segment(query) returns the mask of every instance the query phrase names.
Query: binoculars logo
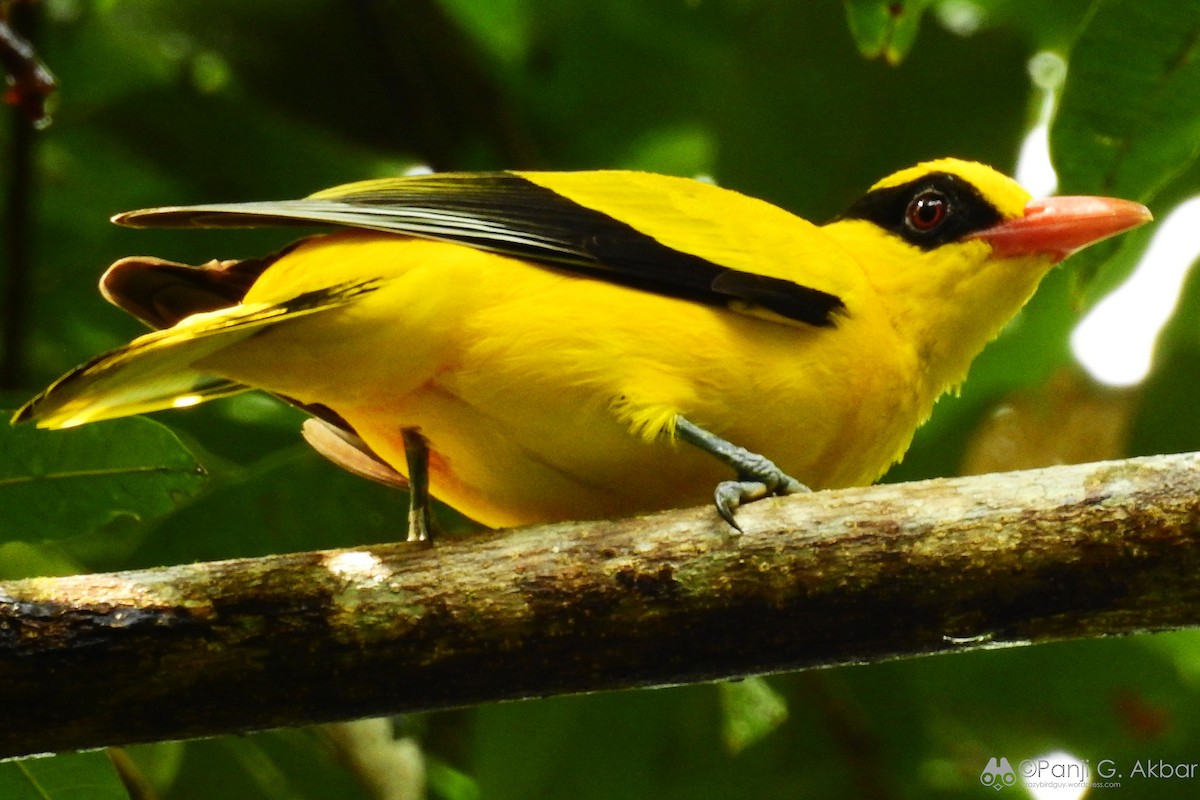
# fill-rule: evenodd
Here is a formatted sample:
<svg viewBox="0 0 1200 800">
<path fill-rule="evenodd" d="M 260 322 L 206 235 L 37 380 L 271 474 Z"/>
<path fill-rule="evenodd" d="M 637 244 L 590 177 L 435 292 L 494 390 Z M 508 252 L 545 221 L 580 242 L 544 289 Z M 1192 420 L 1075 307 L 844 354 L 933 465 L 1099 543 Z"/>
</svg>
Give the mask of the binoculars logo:
<svg viewBox="0 0 1200 800">
<path fill-rule="evenodd" d="M 980 782 L 985 786 L 990 786 L 998 790 L 1015 784 L 1017 776 L 1006 757 L 992 757 L 980 775 Z"/>
</svg>

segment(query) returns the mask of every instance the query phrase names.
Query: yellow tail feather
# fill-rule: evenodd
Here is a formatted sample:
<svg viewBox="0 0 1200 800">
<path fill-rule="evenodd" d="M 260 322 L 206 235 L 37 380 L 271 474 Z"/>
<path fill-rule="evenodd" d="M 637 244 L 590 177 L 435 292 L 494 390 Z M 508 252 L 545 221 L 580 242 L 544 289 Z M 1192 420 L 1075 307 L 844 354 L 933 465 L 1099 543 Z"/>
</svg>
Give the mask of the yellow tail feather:
<svg viewBox="0 0 1200 800">
<path fill-rule="evenodd" d="M 248 390 L 246 386 L 197 370 L 195 364 L 216 352 L 228 348 L 270 326 L 343 305 L 376 288 L 375 281 L 341 285 L 304 294 L 283 304 L 249 304 L 193 315 L 171 328 L 146 334 L 127 345 L 100 356 L 70 372 L 19 409 L 12 418 L 13 423 L 33 421 L 39 428 L 62 428 L 165 409 L 186 407 Z"/>
</svg>

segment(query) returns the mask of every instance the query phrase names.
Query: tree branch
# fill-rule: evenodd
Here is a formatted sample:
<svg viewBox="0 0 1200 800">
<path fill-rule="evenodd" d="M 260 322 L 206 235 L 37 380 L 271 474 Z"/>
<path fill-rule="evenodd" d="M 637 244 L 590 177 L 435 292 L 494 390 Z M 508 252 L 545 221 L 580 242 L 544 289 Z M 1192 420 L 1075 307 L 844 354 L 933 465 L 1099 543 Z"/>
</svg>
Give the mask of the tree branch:
<svg viewBox="0 0 1200 800">
<path fill-rule="evenodd" d="M 558 524 L 420 546 L 400 544 L 118 573 L 0 583 L 0 756 L 229 732 L 562 693 L 686 682 L 980 648 L 1174 628 L 1200 623 L 1200 453 L 822 493 L 754 503 L 738 512 L 747 533 L 734 537 L 711 509 L 680 510 L 633 520 Z"/>
</svg>

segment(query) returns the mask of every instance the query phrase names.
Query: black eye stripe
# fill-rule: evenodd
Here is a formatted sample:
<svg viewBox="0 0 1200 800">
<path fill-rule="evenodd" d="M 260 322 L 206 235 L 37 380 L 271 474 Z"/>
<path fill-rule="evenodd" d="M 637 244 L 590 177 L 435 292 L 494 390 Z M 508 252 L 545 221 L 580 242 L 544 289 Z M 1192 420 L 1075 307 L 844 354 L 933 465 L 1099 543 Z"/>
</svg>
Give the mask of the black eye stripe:
<svg viewBox="0 0 1200 800">
<path fill-rule="evenodd" d="M 898 235 L 909 243 L 926 250 L 961 239 L 967 234 L 990 227 L 1000 222 L 1002 217 L 998 210 L 979 193 L 970 183 L 952 173 L 931 173 L 907 183 L 871 191 L 853 205 L 842 215 L 841 219 L 860 219 L 872 222 Z M 943 219 L 926 228 L 916 225 L 909 217 L 910 208 L 916 200 L 926 194 L 945 198 Z"/>
</svg>

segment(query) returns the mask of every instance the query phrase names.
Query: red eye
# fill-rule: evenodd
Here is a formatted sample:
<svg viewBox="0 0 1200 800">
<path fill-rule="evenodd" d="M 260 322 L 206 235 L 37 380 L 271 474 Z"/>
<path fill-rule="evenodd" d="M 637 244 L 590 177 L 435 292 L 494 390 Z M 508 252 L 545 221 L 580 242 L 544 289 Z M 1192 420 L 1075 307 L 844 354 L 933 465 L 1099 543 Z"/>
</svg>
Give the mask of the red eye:
<svg viewBox="0 0 1200 800">
<path fill-rule="evenodd" d="M 947 215 L 949 207 L 948 200 L 942 193 L 930 190 L 921 193 L 910 202 L 905 213 L 905 224 L 916 232 L 927 232 L 941 224 Z"/>
</svg>

